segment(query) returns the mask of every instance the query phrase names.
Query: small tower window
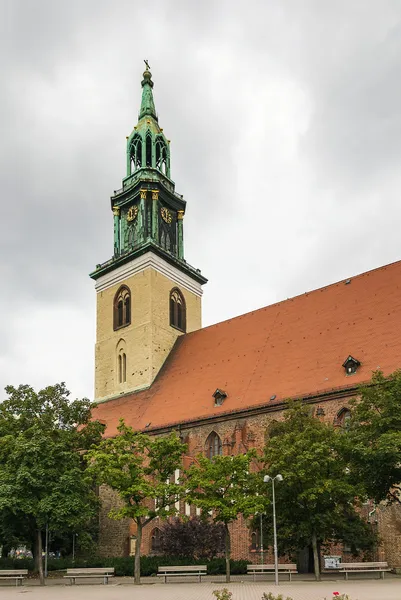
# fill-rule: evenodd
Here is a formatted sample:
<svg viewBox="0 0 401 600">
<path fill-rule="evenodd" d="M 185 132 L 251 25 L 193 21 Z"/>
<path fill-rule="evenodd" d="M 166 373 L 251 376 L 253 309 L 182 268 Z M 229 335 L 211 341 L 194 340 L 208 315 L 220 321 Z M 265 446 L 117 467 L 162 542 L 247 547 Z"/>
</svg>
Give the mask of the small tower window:
<svg viewBox="0 0 401 600">
<path fill-rule="evenodd" d="M 122 299 L 120 299 L 118 300 L 117 311 L 117 326 L 120 327 L 123 325 L 124 313 L 124 304 Z"/>
<path fill-rule="evenodd" d="M 212 432 L 208 437 L 206 441 L 206 454 L 209 459 L 211 459 L 215 456 L 222 455 L 222 443 L 220 438 L 216 432 Z"/>
<path fill-rule="evenodd" d="M 342 365 L 345 370 L 346 376 L 351 375 L 356 373 L 361 363 L 356 359 L 350 355 L 349 355 Z"/>
<path fill-rule="evenodd" d="M 126 356 L 125 352 L 121 350 L 118 355 L 118 382 L 121 383 L 125 383 L 126 381 L 127 364 L 126 363 Z"/>
<path fill-rule="evenodd" d="M 128 287 L 122 285 L 117 292 L 114 299 L 114 313 L 113 322 L 114 330 L 124 327 L 130 324 L 131 320 L 131 300 L 130 291 Z"/>
<path fill-rule="evenodd" d="M 148 132 L 146 136 L 146 166 L 148 167 L 152 167 L 152 138 L 150 132 Z"/>
<path fill-rule="evenodd" d="M 215 406 L 221 406 L 227 396 L 227 393 L 224 391 L 218 388 L 217 388 L 215 392 L 214 391 L 213 396 L 215 400 Z"/>
<path fill-rule="evenodd" d="M 130 315 L 130 296 L 128 295 L 127 294 L 124 300 L 124 306 L 126 322 L 129 323 L 130 323 L 131 318 Z"/>
<path fill-rule="evenodd" d="M 186 309 L 184 297 L 178 289 L 177 287 L 170 292 L 170 325 L 184 332 L 186 331 Z"/>
<path fill-rule="evenodd" d="M 162 172 L 162 173 L 166 174 L 167 170 L 167 149 L 166 144 L 162 136 L 158 136 L 156 139 L 156 168 Z"/>
<path fill-rule="evenodd" d="M 137 169 L 142 167 L 142 140 L 139 134 L 135 134 L 132 140 L 130 147 L 131 172 L 133 172 Z"/>
</svg>

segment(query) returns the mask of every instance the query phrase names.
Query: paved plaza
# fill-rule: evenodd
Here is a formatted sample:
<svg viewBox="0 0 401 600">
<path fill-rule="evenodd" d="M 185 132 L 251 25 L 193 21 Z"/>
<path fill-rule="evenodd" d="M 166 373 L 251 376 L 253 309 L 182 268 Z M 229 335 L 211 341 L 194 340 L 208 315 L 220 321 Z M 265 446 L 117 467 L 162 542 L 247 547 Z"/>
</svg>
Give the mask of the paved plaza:
<svg viewBox="0 0 401 600">
<path fill-rule="evenodd" d="M 0 585 L 0 599 L 12 600 L 25 596 L 31 600 L 216 600 L 212 590 L 227 587 L 233 594 L 232 600 L 261 600 L 263 592 L 283 593 L 284 597 L 288 596 L 295 600 L 333 600 L 333 592 L 349 595 L 350 600 L 401 600 L 401 579 L 389 577 L 383 581 L 379 580 L 372 580 L 338 581 L 332 580 L 319 583 L 300 581 L 291 584 L 284 582 L 277 589 L 271 581 L 249 582 L 236 582 L 229 584 L 210 582 L 200 583 L 146 583 L 140 586 L 134 586 L 130 578 L 117 578 L 107 586 L 101 584 L 87 583 L 71 586 L 60 581 L 55 581 L 43 588 L 30 583 L 19 588 L 9 585 Z"/>
</svg>

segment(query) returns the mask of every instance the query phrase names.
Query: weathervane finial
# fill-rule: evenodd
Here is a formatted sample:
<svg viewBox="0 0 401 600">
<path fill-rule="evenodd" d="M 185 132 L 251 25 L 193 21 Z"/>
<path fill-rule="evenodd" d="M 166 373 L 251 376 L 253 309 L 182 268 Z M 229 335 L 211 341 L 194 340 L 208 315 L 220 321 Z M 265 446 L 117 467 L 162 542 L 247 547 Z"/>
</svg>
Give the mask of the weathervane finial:
<svg viewBox="0 0 401 600">
<path fill-rule="evenodd" d="M 146 65 L 146 70 L 150 70 L 150 68 L 148 60 L 144 59 L 145 67 Z"/>
</svg>

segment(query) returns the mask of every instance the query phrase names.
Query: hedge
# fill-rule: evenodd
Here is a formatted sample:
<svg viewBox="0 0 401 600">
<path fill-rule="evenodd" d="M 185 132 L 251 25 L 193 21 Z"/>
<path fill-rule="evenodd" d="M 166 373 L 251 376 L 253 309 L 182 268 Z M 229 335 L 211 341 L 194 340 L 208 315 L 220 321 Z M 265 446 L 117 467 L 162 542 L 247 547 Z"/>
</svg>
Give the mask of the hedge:
<svg viewBox="0 0 401 600">
<path fill-rule="evenodd" d="M 133 569 L 134 561 L 133 557 L 113 557 L 105 558 L 101 557 L 77 558 L 74 562 L 71 557 L 56 559 L 52 558 L 48 560 L 48 571 L 59 571 L 74 567 L 114 567 L 116 576 L 133 576 Z M 225 558 L 215 558 L 209 561 L 205 560 L 195 560 L 192 558 L 182 558 L 163 556 L 141 556 L 141 576 L 148 576 L 157 575 L 158 566 L 165 566 L 206 564 L 208 575 L 225 574 Z M 34 572 L 34 561 L 30 558 L 0 558 L 0 569 L 27 569 L 31 572 Z M 231 559 L 231 574 L 246 574 L 248 561 L 242 560 L 235 561 Z"/>
</svg>

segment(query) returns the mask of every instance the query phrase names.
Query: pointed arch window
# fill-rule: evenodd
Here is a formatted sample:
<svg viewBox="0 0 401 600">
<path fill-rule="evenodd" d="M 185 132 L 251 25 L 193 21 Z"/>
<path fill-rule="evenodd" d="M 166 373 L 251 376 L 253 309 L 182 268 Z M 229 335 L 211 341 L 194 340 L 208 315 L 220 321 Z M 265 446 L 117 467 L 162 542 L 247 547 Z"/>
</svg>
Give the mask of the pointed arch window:
<svg viewBox="0 0 401 600">
<path fill-rule="evenodd" d="M 126 286 L 121 286 L 117 292 L 114 299 L 113 314 L 113 324 L 114 330 L 124 327 L 130 324 L 131 320 L 131 296 L 129 288 Z"/>
<path fill-rule="evenodd" d="M 211 459 L 215 456 L 222 455 L 222 444 L 221 439 L 216 432 L 213 431 L 208 437 L 206 441 L 206 454 L 209 459 Z"/>
<path fill-rule="evenodd" d="M 151 537 L 151 548 L 152 552 L 160 552 L 161 550 L 161 530 L 157 527 L 152 530 Z"/>
<path fill-rule="evenodd" d="M 146 135 L 146 166 L 148 167 L 152 167 L 152 137 L 150 131 L 148 131 Z"/>
<path fill-rule="evenodd" d="M 250 550 L 254 552 L 258 551 L 260 548 L 260 533 L 259 529 L 254 529 L 256 530 L 251 531 L 250 538 L 251 543 Z"/>
<path fill-rule="evenodd" d="M 186 330 L 186 307 L 184 298 L 182 294 L 178 288 L 174 288 L 170 293 L 170 325 L 178 329 L 183 332 L 187 331 Z"/>
<path fill-rule="evenodd" d="M 172 247 L 170 231 L 166 229 L 163 227 L 160 234 L 160 244 L 165 250 L 170 251 Z"/>
<path fill-rule="evenodd" d="M 348 408 L 344 407 L 337 413 L 337 415 L 335 419 L 335 424 L 336 426 L 341 428 L 342 430 L 346 432 L 349 430 L 351 423 L 351 412 Z"/>
<path fill-rule="evenodd" d="M 156 168 L 162 172 L 162 173 L 167 174 L 167 146 L 162 136 L 158 136 L 156 140 Z"/>
<path fill-rule="evenodd" d="M 121 349 L 118 354 L 118 383 L 124 383 L 126 382 L 127 372 L 127 364 L 126 353 Z"/>
<path fill-rule="evenodd" d="M 139 134 L 135 134 L 131 142 L 130 148 L 130 152 L 131 168 L 133 172 L 142 166 L 142 140 Z"/>
</svg>

